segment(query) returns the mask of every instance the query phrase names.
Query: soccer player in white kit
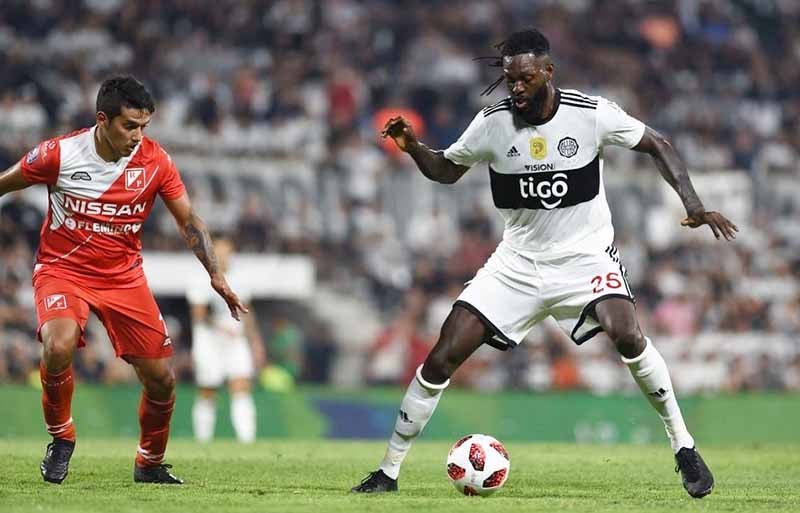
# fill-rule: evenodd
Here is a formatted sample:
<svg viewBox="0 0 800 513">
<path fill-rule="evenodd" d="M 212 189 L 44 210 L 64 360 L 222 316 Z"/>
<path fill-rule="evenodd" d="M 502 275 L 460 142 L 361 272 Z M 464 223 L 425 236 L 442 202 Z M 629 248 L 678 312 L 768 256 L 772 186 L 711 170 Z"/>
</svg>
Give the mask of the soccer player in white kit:
<svg viewBox="0 0 800 513">
<path fill-rule="evenodd" d="M 252 316 L 245 317 L 243 323 L 235 322 L 227 312 L 227 305 L 203 282 L 196 282 L 187 291 L 187 299 L 190 305 L 192 321 L 192 355 L 196 382 L 198 389 L 192 413 L 194 433 L 198 441 L 207 442 L 213 439 L 216 421 L 216 391 L 227 381 L 231 397 L 230 414 L 236 437 L 240 442 L 249 443 L 256 439 L 256 411 L 251 392 L 251 380 L 256 369 L 264 358 L 264 348 L 256 323 Z M 232 282 L 236 282 L 235 276 L 229 276 L 230 260 L 234 250 L 233 244 L 228 238 L 216 237 L 213 243 L 221 272 Z M 239 291 L 239 297 L 249 310 L 250 292 L 242 281 Z"/>
<path fill-rule="evenodd" d="M 609 336 L 643 393 L 663 421 L 686 491 L 693 497 L 702 497 L 712 492 L 714 480 L 682 418 L 665 361 L 650 340 L 641 333 L 636 317 L 633 297 L 613 241 L 614 234 L 603 185 L 603 147 L 615 145 L 650 154 L 663 177 L 678 193 L 688 214 L 681 224 L 693 228 L 708 224 L 716 238 L 734 239 L 737 228 L 721 214 L 706 210 L 694 190 L 686 168 L 667 139 L 604 98 L 556 88 L 552 82 L 554 68 L 547 39 L 535 29 L 516 32 L 498 46 L 503 74 L 486 92 L 505 80 L 511 96 L 479 112 L 461 137 L 444 152 L 429 149 L 417 140 L 409 123 L 401 117 L 388 120 L 382 135 L 393 139 L 400 149 L 411 155 L 426 178 L 442 183 L 454 183 L 475 164 L 488 162 L 494 203 L 505 220 L 505 230 L 498 248 L 458 298 L 443 325 L 439 339 L 407 389 L 381 466 L 351 491 L 362 493 L 396 491 L 400 467 L 413 442 L 431 417 L 451 375 L 483 342 L 503 350 L 516 346 L 536 324 L 551 315 L 576 344 L 581 344 L 603 330 Z"/>
</svg>

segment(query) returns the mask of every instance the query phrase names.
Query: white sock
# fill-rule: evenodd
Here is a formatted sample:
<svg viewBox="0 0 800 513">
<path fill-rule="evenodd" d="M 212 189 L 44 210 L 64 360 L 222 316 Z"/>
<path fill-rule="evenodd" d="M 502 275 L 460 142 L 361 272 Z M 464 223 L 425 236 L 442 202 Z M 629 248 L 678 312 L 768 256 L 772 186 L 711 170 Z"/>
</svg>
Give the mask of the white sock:
<svg viewBox="0 0 800 513">
<path fill-rule="evenodd" d="M 408 452 L 414 439 L 420 434 L 432 415 L 441 397 L 443 391 L 449 384 L 449 379 L 441 384 L 432 384 L 425 381 L 421 374 L 422 365 L 416 370 L 416 376 L 409 385 L 401 404 L 394 431 L 389 441 L 386 453 L 379 467 L 386 475 L 394 479 L 398 477 L 402 463 Z"/>
<path fill-rule="evenodd" d="M 245 443 L 250 443 L 254 441 L 256 437 L 256 413 L 254 401 L 250 392 L 240 392 L 232 394 L 231 407 L 231 419 L 238 441 Z"/>
<path fill-rule="evenodd" d="M 649 338 L 645 338 L 647 344 L 643 352 L 637 357 L 630 359 L 622 357 L 622 361 L 628 366 L 634 379 L 651 404 L 658 413 L 662 420 L 673 450 L 676 454 L 683 447 L 694 448 L 694 440 L 687 429 L 678 404 L 666 364 L 663 358 L 653 345 Z"/>
<path fill-rule="evenodd" d="M 216 420 L 216 404 L 215 400 L 197 396 L 194 403 L 192 412 L 193 426 L 195 436 L 198 441 L 207 442 L 213 439 Z"/>
</svg>

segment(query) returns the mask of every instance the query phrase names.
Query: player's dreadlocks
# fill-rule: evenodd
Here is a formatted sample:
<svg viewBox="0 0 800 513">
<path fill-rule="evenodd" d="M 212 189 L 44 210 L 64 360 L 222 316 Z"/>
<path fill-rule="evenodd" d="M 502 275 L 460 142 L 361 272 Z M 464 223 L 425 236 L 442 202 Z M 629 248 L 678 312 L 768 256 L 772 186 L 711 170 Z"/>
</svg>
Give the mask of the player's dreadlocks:
<svg viewBox="0 0 800 513">
<path fill-rule="evenodd" d="M 541 32 L 536 29 L 529 29 L 512 33 L 511 37 L 493 46 L 500 52 L 500 56 L 479 57 L 474 60 L 491 59 L 490 67 L 498 67 L 502 68 L 504 56 L 512 56 L 524 53 L 532 53 L 537 57 L 542 55 L 549 54 L 550 48 L 549 41 Z M 487 87 L 480 95 L 490 95 L 500 84 L 505 79 L 502 74 L 498 79 Z"/>
</svg>

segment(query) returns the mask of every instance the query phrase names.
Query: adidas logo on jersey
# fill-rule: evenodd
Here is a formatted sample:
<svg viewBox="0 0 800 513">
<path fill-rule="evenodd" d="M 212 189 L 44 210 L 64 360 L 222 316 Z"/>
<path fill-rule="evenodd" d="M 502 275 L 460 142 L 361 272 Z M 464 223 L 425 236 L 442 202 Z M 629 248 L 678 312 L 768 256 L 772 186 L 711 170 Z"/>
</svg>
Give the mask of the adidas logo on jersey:
<svg viewBox="0 0 800 513">
<path fill-rule="evenodd" d="M 508 151 L 505 155 L 509 158 L 519 157 L 521 155 L 520 154 L 514 145 Z"/>
</svg>

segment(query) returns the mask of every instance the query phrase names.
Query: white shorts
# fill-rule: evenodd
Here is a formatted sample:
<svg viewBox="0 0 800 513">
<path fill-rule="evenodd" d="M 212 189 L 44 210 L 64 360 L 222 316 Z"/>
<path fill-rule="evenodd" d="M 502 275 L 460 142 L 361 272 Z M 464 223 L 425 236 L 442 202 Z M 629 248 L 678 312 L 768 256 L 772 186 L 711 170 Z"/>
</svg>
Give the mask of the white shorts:
<svg viewBox="0 0 800 513">
<path fill-rule="evenodd" d="M 221 386 L 226 380 L 242 378 L 252 378 L 254 371 L 254 366 L 251 350 L 247 340 L 243 337 L 235 338 L 216 337 L 213 330 L 203 331 L 194 334 L 192 352 L 196 384 L 201 387 L 208 388 L 216 388 Z"/>
<path fill-rule="evenodd" d="M 583 254 L 548 260 L 532 260 L 501 243 L 493 254 L 458 298 L 455 304 L 464 307 L 480 318 L 493 334 L 487 336 L 487 343 L 502 350 L 518 345 L 534 326 L 549 316 L 553 317 L 575 343 L 581 344 L 603 330 L 594 315 L 594 307 L 601 300 L 614 297 L 623 298 L 633 302 L 634 298 L 626 279 L 626 270 L 620 261 L 617 249 L 611 246 L 599 254 Z"/>
</svg>

